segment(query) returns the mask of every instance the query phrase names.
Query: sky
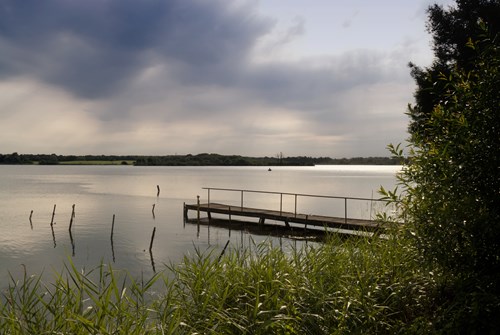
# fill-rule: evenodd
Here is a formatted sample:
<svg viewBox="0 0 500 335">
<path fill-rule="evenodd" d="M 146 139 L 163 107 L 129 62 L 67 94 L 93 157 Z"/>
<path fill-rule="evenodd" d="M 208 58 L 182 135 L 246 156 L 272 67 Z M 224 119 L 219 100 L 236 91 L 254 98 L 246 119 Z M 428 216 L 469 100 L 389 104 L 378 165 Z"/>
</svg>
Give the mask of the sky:
<svg viewBox="0 0 500 335">
<path fill-rule="evenodd" d="M 389 156 L 386 145 L 404 142 L 408 135 L 407 105 L 412 102 L 415 86 L 408 67 L 410 61 L 421 66 L 430 65 L 433 56 L 430 36 L 426 30 L 426 8 L 433 3 L 449 6 L 452 0 L 307 0 L 0 0 L 0 153 L 55 153 L 61 155 L 159 155 L 212 153 L 251 156 L 295 156 L 330 157 Z"/>
</svg>

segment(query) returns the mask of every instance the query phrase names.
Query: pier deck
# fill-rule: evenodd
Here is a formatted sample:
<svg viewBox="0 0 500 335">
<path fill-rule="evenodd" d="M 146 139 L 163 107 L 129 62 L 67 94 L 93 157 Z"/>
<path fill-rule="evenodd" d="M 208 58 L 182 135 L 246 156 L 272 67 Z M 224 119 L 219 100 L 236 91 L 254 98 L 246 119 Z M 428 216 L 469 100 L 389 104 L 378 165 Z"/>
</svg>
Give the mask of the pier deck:
<svg viewBox="0 0 500 335">
<path fill-rule="evenodd" d="M 355 218 L 348 214 L 348 203 L 361 201 L 366 203 L 379 202 L 386 202 L 386 200 L 322 195 L 263 191 L 237 189 L 219 188 L 202 188 L 207 190 L 207 202 L 201 203 L 198 195 L 196 204 L 184 204 L 184 217 L 187 222 L 208 223 L 212 222 L 212 214 L 218 214 L 218 221 L 221 215 L 227 216 L 222 220 L 226 220 L 230 227 L 233 222 L 237 224 L 234 217 L 242 217 L 247 223 L 262 227 L 272 225 L 265 220 L 272 221 L 276 221 L 284 223 L 283 229 L 290 229 L 302 224 L 301 229 L 327 230 L 332 229 L 339 231 L 347 231 L 354 232 L 359 231 L 374 232 L 386 229 L 380 223 L 374 220 Z M 340 217 L 298 213 L 298 198 L 321 198 L 334 201 L 341 201 L 344 205 L 344 216 Z M 266 196 L 279 197 L 279 203 L 270 206 L 276 206 L 275 209 L 268 209 L 256 208 L 250 205 L 245 204 L 246 195 L 252 194 L 251 193 Z M 211 201 L 211 195 L 214 191 L 235 193 L 239 195 L 239 205 L 230 205 Z M 294 212 L 283 210 L 284 204 L 283 196 L 293 199 Z M 195 211 L 196 215 L 195 219 L 189 218 L 188 215 L 189 211 Z M 257 218 L 259 222 L 250 222 L 247 218 Z M 201 218 L 201 213 L 206 213 L 206 219 Z"/>
<path fill-rule="evenodd" d="M 212 220 L 211 214 L 220 214 L 227 215 L 231 221 L 231 216 L 253 218 L 259 218 L 257 224 L 264 225 L 266 220 L 282 221 L 286 227 L 291 227 L 290 223 L 299 224 L 303 224 L 305 227 L 310 226 L 325 228 L 331 228 L 351 230 L 376 231 L 381 228 L 379 223 L 375 221 L 359 219 L 334 217 L 318 215 L 308 215 L 304 214 L 280 211 L 227 205 L 216 203 L 206 203 L 202 204 L 185 204 L 184 211 L 185 220 L 189 220 L 188 211 L 202 212 L 207 214 L 209 220 Z"/>
</svg>

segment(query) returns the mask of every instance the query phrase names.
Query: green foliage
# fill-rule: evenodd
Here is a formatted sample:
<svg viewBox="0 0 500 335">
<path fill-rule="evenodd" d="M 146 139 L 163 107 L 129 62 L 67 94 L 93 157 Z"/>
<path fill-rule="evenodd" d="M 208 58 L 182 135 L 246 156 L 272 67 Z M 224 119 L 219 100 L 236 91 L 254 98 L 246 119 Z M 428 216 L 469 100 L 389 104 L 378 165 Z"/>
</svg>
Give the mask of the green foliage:
<svg viewBox="0 0 500 335">
<path fill-rule="evenodd" d="M 454 272 L 471 274 L 500 274 L 500 113 L 500 97 L 497 92 L 500 85 L 500 48 L 487 40 L 470 46 L 478 52 L 476 68 L 468 73 L 458 69 L 446 76 L 440 78 L 447 90 L 442 96 L 442 103 L 435 107 L 426 123 L 426 134 L 414 133 L 410 139 L 412 146 L 411 163 L 404 173 L 404 181 L 408 191 L 408 198 L 406 212 L 408 219 L 413 221 L 419 240 L 419 246 L 431 261 L 435 261 Z"/>
<path fill-rule="evenodd" d="M 157 328 L 152 317 L 156 311 L 147 309 L 146 299 L 147 293 L 159 277 L 155 276 L 146 282 L 137 282 L 124 275 L 119 278 L 114 270 L 103 264 L 88 272 L 80 271 L 70 262 L 61 273 L 57 274 L 51 283 L 47 284 L 42 281 L 42 276 L 28 275 L 25 270 L 23 278 L 19 281 L 12 277 L 8 289 L 4 290 L 0 305 L 0 329 L 2 334 L 157 334 Z"/>
<path fill-rule="evenodd" d="M 153 165 L 176 166 L 281 166 L 309 166 L 325 164 L 336 165 L 334 164 L 343 165 L 355 164 L 366 165 L 392 165 L 399 164 L 399 161 L 386 157 L 362 157 L 335 159 L 327 157 L 318 157 L 318 158 L 302 156 L 292 157 L 250 157 L 235 155 L 224 155 L 203 153 L 195 155 L 180 155 L 158 156 L 141 157 L 136 160 L 136 165 Z"/>
<path fill-rule="evenodd" d="M 32 164 L 32 162 L 23 155 L 20 155 L 16 152 L 15 152 L 11 154 L 5 154 L 7 155 L 0 154 L 0 164 Z"/>
<path fill-rule="evenodd" d="M 328 243 L 305 246 L 299 249 L 283 250 L 267 242 L 244 249 L 231 250 L 221 257 L 212 250 L 204 253 L 197 250 L 193 256 L 186 256 L 181 264 L 171 266 L 167 275 L 159 274 L 147 281 L 137 281 L 102 264 L 89 272 L 78 271 L 71 263 L 48 285 L 38 276 L 25 275 L 20 282 L 12 278 L 10 287 L 4 291 L 0 304 L 0 328 L 3 334 L 40 334 L 44 333 L 75 334 L 286 334 L 411 333 L 430 332 L 433 328 L 432 322 L 428 322 L 435 281 L 434 275 L 420 270 L 416 265 L 415 254 L 405 240 L 400 238 L 365 238 L 344 240 L 333 236 Z"/>
<path fill-rule="evenodd" d="M 425 136 L 427 124 L 431 113 L 435 106 L 443 102 L 442 98 L 448 89 L 446 82 L 439 79 L 443 76 L 448 77 L 457 67 L 467 72 L 475 69 L 477 53 L 467 45 L 470 40 L 476 41 L 485 39 L 485 28 L 487 28 L 487 36 L 491 42 L 498 46 L 500 42 L 496 37 L 500 31 L 500 2 L 496 0 L 457 0 L 455 5 L 445 8 L 436 4 L 428 8 L 428 30 L 432 34 L 435 59 L 431 66 L 427 68 L 421 68 L 410 62 L 411 73 L 418 86 L 415 95 L 416 105 L 410 109 L 411 122 L 409 126 L 410 133 L 417 133 L 421 136 Z"/>
<path fill-rule="evenodd" d="M 500 48 L 497 42 L 490 39 L 484 33 L 485 38 L 477 42 L 469 41 L 468 46 L 476 58 L 473 69 L 466 70 L 457 66 L 450 73 L 441 75 L 435 93 L 441 97 L 439 102 L 421 125 L 423 130 L 411 133 L 410 142 L 409 163 L 398 177 L 403 189 L 400 199 L 396 192 L 384 192 L 387 199 L 400 200 L 401 214 L 426 265 L 445 275 L 447 279 L 440 288 L 437 309 L 439 329 L 446 333 L 487 333 L 498 326 L 500 311 L 500 115 L 500 96 L 498 92 L 500 85 Z M 391 153 L 400 157 L 404 154 L 399 146 L 390 146 Z"/>
</svg>

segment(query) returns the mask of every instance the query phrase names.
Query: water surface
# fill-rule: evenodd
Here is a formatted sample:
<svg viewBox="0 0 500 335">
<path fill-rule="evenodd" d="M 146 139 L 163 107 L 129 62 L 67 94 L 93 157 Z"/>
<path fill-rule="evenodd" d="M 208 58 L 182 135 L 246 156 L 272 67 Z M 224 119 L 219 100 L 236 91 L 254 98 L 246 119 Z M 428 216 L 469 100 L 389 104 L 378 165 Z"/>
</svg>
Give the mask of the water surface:
<svg viewBox="0 0 500 335">
<path fill-rule="evenodd" d="M 381 185 L 391 189 L 395 183 L 395 172 L 400 168 L 393 166 L 328 166 L 306 167 L 275 167 L 269 172 L 267 167 L 145 167 L 123 166 L 11 166 L 2 165 L 0 171 L 0 277 L 4 279 L 8 272 L 20 273 L 25 266 L 29 273 L 49 272 L 53 269 L 60 270 L 64 261 L 70 257 L 78 267 L 92 268 L 102 262 L 112 264 L 114 268 L 125 269 L 133 274 L 153 274 L 153 269 L 149 249 L 152 231 L 157 227 L 152 251 L 156 269 L 161 269 L 163 264 L 179 261 L 184 254 L 192 252 L 197 247 L 204 250 L 210 247 L 224 246 L 228 239 L 234 246 L 251 240 L 262 241 L 264 237 L 212 227 L 201 227 L 183 222 L 183 203 L 195 203 L 198 194 L 203 202 L 209 197 L 204 187 L 245 189 L 265 191 L 372 198 L 379 198 L 377 191 Z M 340 200 L 306 198 L 300 197 L 297 206 L 298 212 L 340 216 L 344 215 L 344 202 Z M 245 194 L 245 206 L 279 209 L 280 195 Z M 350 215 L 368 218 L 373 215 L 378 205 L 362 201 L 349 203 L 348 210 Z M 210 191 L 211 201 L 240 204 L 240 193 Z M 295 205 L 293 196 L 283 196 L 283 210 L 293 211 Z M 73 203 L 76 207 L 70 235 L 69 229 Z M 115 219 L 112 246 L 111 235 L 113 215 Z M 52 226 L 51 224 L 54 204 L 56 208 Z M 157 198 L 157 184 L 160 188 L 160 194 Z"/>
</svg>

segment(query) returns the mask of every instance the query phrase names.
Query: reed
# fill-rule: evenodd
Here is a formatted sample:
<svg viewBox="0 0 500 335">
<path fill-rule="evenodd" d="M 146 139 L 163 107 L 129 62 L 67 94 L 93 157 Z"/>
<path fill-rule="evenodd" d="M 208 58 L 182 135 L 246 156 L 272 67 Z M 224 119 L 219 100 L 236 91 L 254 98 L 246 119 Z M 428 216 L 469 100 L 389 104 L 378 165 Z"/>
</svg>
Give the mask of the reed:
<svg viewBox="0 0 500 335">
<path fill-rule="evenodd" d="M 48 284 L 41 277 L 25 274 L 20 281 L 11 276 L 9 287 L 3 293 L 0 310 L 0 328 L 4 334 L 30 334 L 34 333 L 85 334 L 295 334 L 393 333 L 414 329 L 424 330 L 430 327 L 425 318 L 429 309 L 434 283 L 432 275 L 421 270 L 408 246 L 400 239 L 359 238 L 343 240 L 333 236 L 326 244 L 308 244 L 300 248 L 281 249 L 268 242 L 245 248 L 230 248 L 223 254 L 214 249 L 205 251 L 195 249 L 194 255 L 186 255 L 180 264 L 171 265 L 148 280 L 138 280 L 103 263 L 88 272 L 77 269 L 70 259 Z"/>
</svg>

